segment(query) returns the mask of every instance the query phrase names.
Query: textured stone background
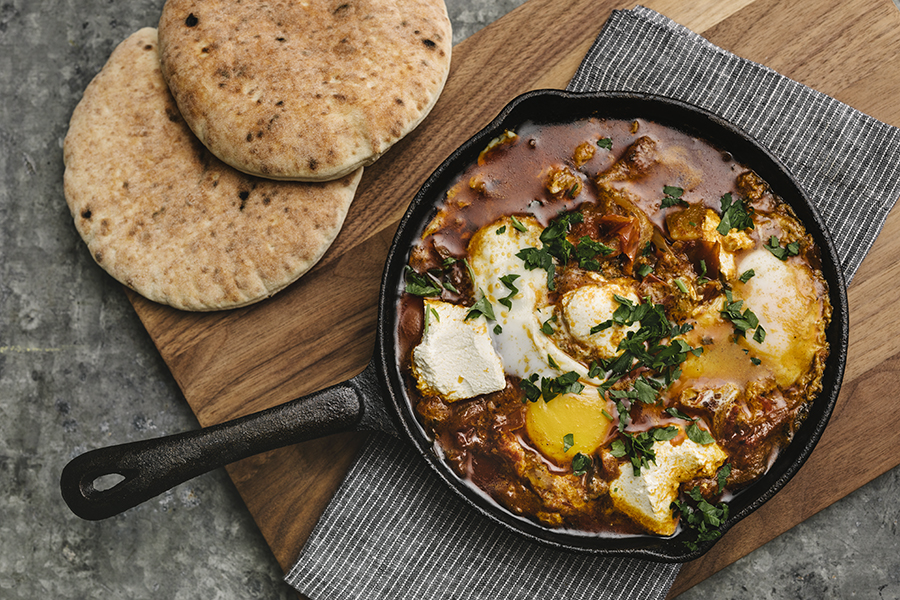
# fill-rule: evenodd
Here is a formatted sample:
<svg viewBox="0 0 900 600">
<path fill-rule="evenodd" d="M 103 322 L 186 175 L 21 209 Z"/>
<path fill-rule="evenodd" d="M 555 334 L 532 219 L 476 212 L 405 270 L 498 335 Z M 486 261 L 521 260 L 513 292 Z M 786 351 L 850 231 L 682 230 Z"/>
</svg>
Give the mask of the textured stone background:
<svg viewBox="0 0 900 600">
<path fill-rule="evenodd" d="M 87 84 L 119 42 L 136 29 L 156 23 L 164 0 L 0 0 L 0 599 L 17 598 L 296 598 L 282 580 L 279 568 L 224 471 L 204 475 L 118 517 L 99 522 L 85 522 L 70 514 L 58 495 L 60 469 L 71 458 L 93 447 L 179 432 L 196 427 L 196 421 L 118 285 L 96 266 L 76 233 L 62 195 L 62 144 L 71 112 Z M 900 598 L 900 542 L 897 535 L 900 470 L 892 471 L 685 594 L 682 598 Z M 448 0 L 456 43 L 520 4 L 522 0 Z"/>
</svg>

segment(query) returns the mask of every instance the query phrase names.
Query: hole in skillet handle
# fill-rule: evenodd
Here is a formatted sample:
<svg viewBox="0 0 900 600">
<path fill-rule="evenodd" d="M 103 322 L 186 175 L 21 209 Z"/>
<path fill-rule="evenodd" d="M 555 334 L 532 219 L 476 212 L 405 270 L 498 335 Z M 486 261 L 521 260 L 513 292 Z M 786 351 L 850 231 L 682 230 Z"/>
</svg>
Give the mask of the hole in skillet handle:
<svg viewBox="0 0 900 600">
<path fill-rule="evenodd" d="M 774 496 L 796 473 L 810 455 L 825 428 L 836 403 L 843 376 L 848 340 L 848 311 L 845 281 L 832 239 L 807 194 L 779 160 L 747 133 L 712 113 L 683 102 L 661 96 L 623 92 L 570 93 L 557 90 L 535 90 L 513 99 L 492 122 L 464 143 L 441 164 L 423 184 L 400 223 L 384 271 L 379 309 L 377 354 L 394 411 L 399 414 L 403 433 L 412 440 L 417 450 L 441 480 L 470 507 L 515 534 L 541 544 L 563 550 L 614 557 L 635 557 L 661 562 L 687 562 L 706 554 L 720 538 L 689 545 L 697 535 L 683 527 L 672 537 L 644 536 L 608 537 L 549 528 L 512 514 L 458 477 L 434 450 L 434 443 L 419 424 L 407 394 L 396 351 L 397 299 L 402 287 L 402 273 L 412 247 L 433 216 L 447 189 L 490 141 L 506 129 L 515 130 L 524 122 L 543 123 L 563 123 L 588 118 L 640 118 L 654 121 L 704 139 L 733 155 L 738 161 L 754 169 L 796 213 L 818 245 L 822 255 L 822 270 L 828 285 L 833 314 L 826 333 L 830 348 L 820 395 L 811 403 L 808 417 L 767 474 L 731 499 L 729 517 L 719 529 L 723 534 Z"/>
<path fill-rule="evenodd" d="M 379 429 L 393 434 L 396 430 L 391 419 L 380 404 L 382 392 L 374 373 L 374 367 L 371 363 L 364 371 L 349 380 L 275 407 L 210 427 L 169 436 L 92 450 L 73 459 L 63 469 L 60 480 L 61 495 L 73 513 L 86 520 L 100 520 L 116 515 L 201 474 L 253 455 L 299 442 L 346 431 Z M 112 478 L 119 480 L 110 486 Z"/>
</svg>

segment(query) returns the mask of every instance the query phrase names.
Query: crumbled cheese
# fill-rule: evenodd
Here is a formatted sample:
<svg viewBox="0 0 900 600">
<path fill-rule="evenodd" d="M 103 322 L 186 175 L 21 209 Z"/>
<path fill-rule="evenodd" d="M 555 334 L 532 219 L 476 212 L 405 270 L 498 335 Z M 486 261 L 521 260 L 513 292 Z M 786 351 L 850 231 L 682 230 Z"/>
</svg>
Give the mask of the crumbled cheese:
<svg viewBox="0 0 900 600">
<path fill-rule="evenodd" d="M 493 349 L 485 318 L 481 316 L 466 320 L 469 308 L 426 298 L 424 307 L 427 325 L 420 344 L 413 349 L 412 366 L 420 391 L 427 395 L 438 395 L 448 401 L 457 401 L 504 389 L 506 383 L 501 359 Z"/>
<path fill-rule="evenodd" d="M 677 526 L 677 520 L 672 514 L 671 503 L 677 499 L 679 484 L 698 477 L 713 477 L 728 456 L 717 444 L 701 445 L 686 438 L 654 443 L 656 459 L 648 468 L 642 468 L 639 476 L 635 476 L 631 463 L 621 464 L 619 476 L 610 485 L 610 496 L 616 508 L 630 517 L 641 526 L 652 532 L 662 535 L 673 535 Z"/>
</svg>

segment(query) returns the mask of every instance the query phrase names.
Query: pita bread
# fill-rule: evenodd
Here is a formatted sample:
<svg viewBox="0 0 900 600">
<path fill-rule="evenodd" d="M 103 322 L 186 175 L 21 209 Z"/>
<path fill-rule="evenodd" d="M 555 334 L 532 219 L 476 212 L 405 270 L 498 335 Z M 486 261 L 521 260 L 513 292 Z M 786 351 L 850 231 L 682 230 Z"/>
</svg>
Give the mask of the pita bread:
<svg viewBox="0 0 900 600">
<path fill-rule="evenodd" d="M 266 178 L 322 182 L 339 177 L 370 164 L 416 127 L 434 106 L 450 70 L 451 28 L 443 0 L 309 0 L 304 2 L 209 0 L 168 0 L 163 8 L 159 29 L 163 73 L 189 127 L 218 158 L 242 171 Z"/>
<path fill-rule="evenodd" d="M 64 191 L 77 228 L 95 259 L 110 275 L 149 299 L 186 310 L 211 310 L 243 306 L 271 295 L 297 279 L 318 261 L 340 230 L 362 173 L 360 169 L 332 183 L 312 184 L 263 180 L 240 173 L 216 159 L 193 135 L 181 117 L 160 73 L 156 29 L 145 28 L 130 36 L 116 48 L 105 66 L 89 85 L 72 116 L 64 147 Z"/>
</svg>

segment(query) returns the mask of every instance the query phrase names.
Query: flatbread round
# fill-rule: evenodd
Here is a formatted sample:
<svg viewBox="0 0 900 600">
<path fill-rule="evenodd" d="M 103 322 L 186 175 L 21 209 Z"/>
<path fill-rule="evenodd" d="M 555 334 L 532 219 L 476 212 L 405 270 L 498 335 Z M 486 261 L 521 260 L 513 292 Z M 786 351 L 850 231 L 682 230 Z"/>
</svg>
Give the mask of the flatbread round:
<svg viewBox="0 0 900 600">
<path fill-rule="evenodd" d="M 117 47 L 100 73 L 93 79 L 73 113 L 64 147 L 64 192 L 77 228 L 97 262 L 115 278 L 149 299 L 186 310 L 213 310 L 243 306 L 271 295 L 297 279 L 319 260 L 340 230 L 360 180 L 362 168 L 335 182 L 315 184 L 264 180 L 238 172 L 215 158 L 196 138 L 181 118 L 160 71 L 156 28 L 145 28 L 131 35 Z"/>
<path fill-rule="evenodd" d="M 188 125 L 216 156 L 239 170 L 266 178 L 311 181 L 330 180 L 370 164 L 418 125 L 436 102 L 450 69 L 451 27 L 443 0 L 309 0 L 305 2 L 210 0 L 168 0 L 163 9 L 159 25 L 162 71 Z"/>
</svg>

